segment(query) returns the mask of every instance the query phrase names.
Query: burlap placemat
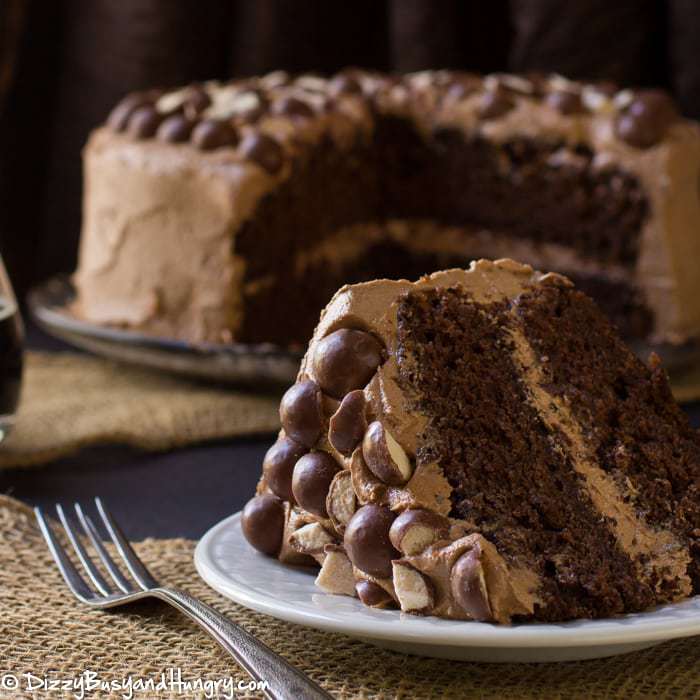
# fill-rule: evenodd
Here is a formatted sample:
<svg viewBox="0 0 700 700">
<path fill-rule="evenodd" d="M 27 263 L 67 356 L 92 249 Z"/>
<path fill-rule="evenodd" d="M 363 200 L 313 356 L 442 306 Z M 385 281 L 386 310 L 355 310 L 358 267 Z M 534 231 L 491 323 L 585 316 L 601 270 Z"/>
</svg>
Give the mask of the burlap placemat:
<svg viewBox="0 0 700 700">
<path fill-rule="evenodd" d="M 102 444 L 122 444 L 149 450 L 162 450 L 206 440 L 272 432 L 278 429 L 278 396 L 252 393 L 223 386 L 200 383 L 76 353 L 45 353 L 29 352 L 26 356 L 23 392 L 16 426 L 0 448 L 0 467 L 37 465 L 72 453 L 84 447 Z"/>
<path fill-rule="evenodd" d="M 10 435 L 0 446 L 0 468 L 38 465 L 72 454 L 84 447 L 107 444 L 121 444 L 148 450 L 164 450 L 207 440 L 271 433 L 279 428 L 278 409 L 279 396 L 268 393 L 259 394 L 230 387 L 192 381 L 84 354 L 27 352 L 23 392 L 17 423 Z M 700 374 L 676 388 L 682 401 L 700 397 Z"/>
<path fill-rule="evenodd" d="M 337 635 L 323 633 L 274 620 L 231 603 L 208 588 L 197 576 L 192 562 L 194 543 L 186 540 L 146 540 L 135 547 L 161 582 L 186 589 L 237 621 L 339 698 L 593 698 L 700 698 L 700 645 L 697 638 L 672 642 L 642 652 L 601 660 L 555 664 L 476 664 L 414 657 L 386 651 Z M 248 679 L 246 675 L 205 634 L 174 611 L 154 602 L 119 614 L 89 610 L 71 598 L 34 523 L 30 509 L 14 500 L 0 495 L 0 686 L 8 673 L 26 683 L 25 673 L 68 681 L 92 670 L 101 681 L 169 677 L 170 669 L 180 669 L 184 680 Z M 23 697 L 20 693 L 0 690 L 0 697 Z M 197 693 L 171 693 L 165 697 L 197 697 Z M 86 697 L 109 697 L 109 692 L 96 692 Z M 243 691 L 236 697 L 257 697 Z M 151 691 L 137 697 L 153 697 Z"/>
</svg>

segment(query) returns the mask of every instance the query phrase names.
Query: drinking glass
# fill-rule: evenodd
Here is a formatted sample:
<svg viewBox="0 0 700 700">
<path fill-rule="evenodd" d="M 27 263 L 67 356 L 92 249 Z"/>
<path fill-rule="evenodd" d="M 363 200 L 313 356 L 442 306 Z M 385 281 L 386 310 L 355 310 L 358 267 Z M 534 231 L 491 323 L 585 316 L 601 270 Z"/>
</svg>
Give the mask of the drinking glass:
<svg viewBox="0 0 700 700">
<path fill-rule="evenodd" d="M 14 423 L 19 400 L 22 380 L 23 354 L 23 343 L 24 333 L 16 299 L 5 268 L 4 263 L 0 256 L 0 441 L 4 440 Z"/>
</svg>

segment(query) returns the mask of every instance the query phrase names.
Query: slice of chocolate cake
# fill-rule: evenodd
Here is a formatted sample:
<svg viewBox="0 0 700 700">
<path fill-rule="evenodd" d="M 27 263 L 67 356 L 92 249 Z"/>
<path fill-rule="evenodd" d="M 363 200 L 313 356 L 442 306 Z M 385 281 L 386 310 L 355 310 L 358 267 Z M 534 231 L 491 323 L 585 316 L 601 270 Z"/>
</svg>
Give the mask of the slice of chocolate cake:
<svg viewBox="0 0 700 700">
<path fill-rule="evenodd" d="M 439 272 L 414 282 L 380 280 L 341 288 L 326 307 L 301 366 L 297 383 L 287 391 L 280 405 L 282 432 L 265 457 L 258 493 L 244 509 L 242 527 L 252 546 L 287 563 L 319 562 L 318 585 L 327 592 L 358 596 L 364 604 L 457 619 L 554 621 L 612 616 L 684 598 L 700 591 L 700 440 L 671 396 L 665 374 L 654 358 L 647 367 L 630 351 L 595 304 L 563 276 L 539 272 L 508 259 L 473 263 L 469 269 Z"/>
<path fill-rule="evenodd" d="M 472 259 L 514 257 L 538 268 L 561 272 L 594 297 L 626 337 L 661 343 L 682 343 L 700 336 L 700 234 L 700 130 L 697 123 L 682 119 L 668 96 L 658 91 L 631 91 L 569 81 L 561 77 L 479 76 L 443 70 L 394 76 L 363 71 L 347 71 L 329 79 L 280 73 L 226 83 L 211 82 L 166 92 L 144 92 L 128 96 L 91 136 L 84 153 L 85 191 L 80 259 L 76 275 L 77 313 L 85 320 L 198 342 L 305 344 L 323 307 L 340 285 L 378 278 L 416 278 L 435 269 L 467 266 Z"/>
</svg>

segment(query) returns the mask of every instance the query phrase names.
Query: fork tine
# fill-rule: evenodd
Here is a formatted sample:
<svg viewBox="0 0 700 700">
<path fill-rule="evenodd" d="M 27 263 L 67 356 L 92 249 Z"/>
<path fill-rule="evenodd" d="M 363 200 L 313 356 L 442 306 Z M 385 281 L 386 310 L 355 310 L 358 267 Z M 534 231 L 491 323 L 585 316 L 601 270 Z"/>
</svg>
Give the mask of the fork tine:
<svg viewBox="0 0 700 700">
<path fill-rule="evenodd" d="M 80 505 L 76 503 L 75 510 L 97 553 L 115 583 L 122 592 L 127 593 L 133 592 L 134 588 L 119 569 L 105 548 L 93 523 L 89 517 L 83 511 Z"/>
<path fill-rule="evenodd" d="M 104 524 L 118 550 L 125 562 L 130 572 L 135 579 L 144 590 L 158 586 L 158 583 L 138 557 L 114 519 L 98 497 L 95 502 Z"/>
<path fill-rule="evenodd" d="M 87 572 L 90 579 L 99 592 L 106 596 L 110 595 L 114 592 L 94 564 L 87 552 L 73 526 L 66 516 L 61 505 L 57 504 L 56 509 L 61 522 L 80 561 Z"/>
<path fill-rule="evenodd" d="M 95 597 L 94 593 L 89 587 L 69 558 L 61 544 L 58 541 L 52 529 L 45 518 L 41 509 L 37 507 L 34 510 L 37 521 L 51 553 L 66 583 L 75 596 L 85 602 L 89 601 Z"/>
</svg>

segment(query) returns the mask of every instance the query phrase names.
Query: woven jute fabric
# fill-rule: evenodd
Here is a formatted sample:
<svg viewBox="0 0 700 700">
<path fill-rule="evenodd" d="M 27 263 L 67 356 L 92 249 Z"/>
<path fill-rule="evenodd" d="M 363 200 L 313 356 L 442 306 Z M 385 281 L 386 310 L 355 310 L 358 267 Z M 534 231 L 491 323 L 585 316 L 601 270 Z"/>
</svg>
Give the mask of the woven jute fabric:
<svg viewBox="0 0 700 700">
<path fill-rule="evenodd" d="M 607 659 L 556 664 L 480 664 L 415 657 L 379 649 L 359 641 L 284 623 L 247 610 L 217 595 L 198 578 L 192 561 L 194 542 L 179 540 L 148 540 L 134 546 L 160 582 L 185 589 L 227 614 L 339 698 L 588 698 L 700 698 L 700 645 L 697 638 L 670 642 L 645 651 Z M 246 674 L 203 632 L 176 612 L 158 603 L 146 603 L 119 613 L 90 610 L 71 598 L 36 527 L 30 509 L 9 497 L 0 496 L 0 685 L 7 673 L 22 680 L 23 674 L 65 680 L 78 678 L 89 669 L 102 681 L 157 678 L 179 668 L 182 680 L 247 680 Z M 202 697 L 202 693 L 179 693 L 177 688 L 165 697 Z M 0 697 L 23 697 L 19 691 L 0 691 Z M 107 692 L 95 691 L 87 697 L 111 697 Z M 236 697 L 258 697 L 243 691 Z M 138 697 L 153 697 L 151 690 Z"/>
<path fill-rule="evenodd" d="M 68 455 L 84 447 L 105 444 L 121 444 L 149 450 L 163 450 L 207 440 L 273 432 L 279 428 L 278 408 L 279 396 L 271 394 L 258 394 L 209 383 L 201 383 L 77 353 L 45 353 L 29 352 L 26 356 L 23 391 L 16 425 L 0 449 L 0 467 L 37 465 Z"/>
</svg>

